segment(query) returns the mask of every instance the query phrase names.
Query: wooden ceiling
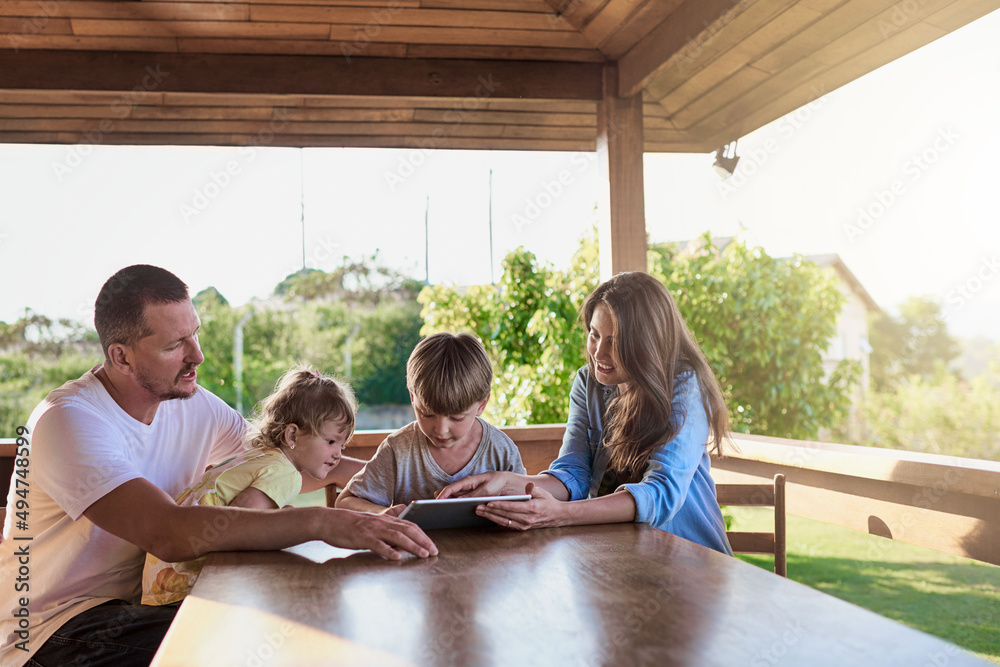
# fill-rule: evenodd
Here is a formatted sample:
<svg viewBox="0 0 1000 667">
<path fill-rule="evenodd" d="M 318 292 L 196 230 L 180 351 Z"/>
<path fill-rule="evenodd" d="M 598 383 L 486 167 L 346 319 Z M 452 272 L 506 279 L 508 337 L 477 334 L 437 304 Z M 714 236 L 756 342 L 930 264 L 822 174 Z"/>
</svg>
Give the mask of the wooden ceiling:
<svg viewBox="0 0 1000 667">
<path fill-rule="evenodd" d="M 0 4 L 0 142 L 165 145 L 245 145 L 594 150 L 603 68 L 617 65 L 620 96 L 643 95 L 645 151 L 707 153 L 999 7 L 1000 0 L 633 0 L 300 0 L 196 1 L 3 0 Z"/>
</svg>

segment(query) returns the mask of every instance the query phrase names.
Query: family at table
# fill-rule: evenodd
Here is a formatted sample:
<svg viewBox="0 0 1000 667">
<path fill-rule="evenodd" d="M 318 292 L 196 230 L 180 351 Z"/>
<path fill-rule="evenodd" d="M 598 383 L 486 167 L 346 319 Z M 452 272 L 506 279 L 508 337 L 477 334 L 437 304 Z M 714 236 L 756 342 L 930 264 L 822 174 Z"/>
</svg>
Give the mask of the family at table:
<svg viewBox="0 0 1000 667">
<path fill-rule="evenodd" d="M 396 518 L 413 499 L 529 494 L 527 501 L 490 501 L 476 511 L 507 530 L 638 521 L 731 555 L 710 472 L 709 449 L 720 450 L 729 433 L 728 414 L 718 382 L 664 285 L 645 273 L 622 273 L 601 284 L 585 299 L 580 320 L 587 333 L 587 365 L 578 371 L 570 395 L 566 432 L 558 458 L 543 473 L 527 476 L 515 443 L 481 416 L 490 398 L 492 367 L 480 340 L 468 333 L 439 333 L 421 340 L 408 359 L 406 378 L 416 420 L 387 437 L 369 463 L 341 455 L 354 430 L 357 404 L 349 386 L 304 364 L 289 370 L 249 422 L 197 383 L 197 369 L 204 359 L 197 340 L 200 321 L 185 284 L 171 272 L 144 264 L 121 269 L 104 284 L 95 303 L 95 324 L 105 356 L 104 363 L 50 393 L 27 421 L 28 455 L 18 458 L 11 494 L 21 489 L 31 509 L 30 522 L 16 530 L 9 513 L 0 550 L 3 582 L 24 576 L 30 587 L 2 589 L 0 665 L 65 666 L 83 658 L 88 665 L 148 665 L 209 552 L 275 550 L 314 540 L 349 549 L 368 549 L 389 560 L 437 555 L 435 543 L 416 524 Z M 293 496 L 334 484 L 343 489 L 334 507 L 285 508 Z"/>
</svg>

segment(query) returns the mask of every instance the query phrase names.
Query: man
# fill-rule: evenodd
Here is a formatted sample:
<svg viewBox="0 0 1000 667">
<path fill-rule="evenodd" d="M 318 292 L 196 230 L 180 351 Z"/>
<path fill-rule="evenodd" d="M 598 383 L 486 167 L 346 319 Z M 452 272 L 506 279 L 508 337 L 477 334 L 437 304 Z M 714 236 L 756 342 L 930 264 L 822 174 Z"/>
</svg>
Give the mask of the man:
<svg viewBox="0 0 1000 667">
<path fill-rule="evenodd" d="M 18 459 L 8 502 L 12 513 L 19 498 L 27 501 L 27 521 L 8 517 L 0 550 L 0 629 L 2 665 L 146 665 L 151 660 L 177 608 L 173 606 L 145 607 L 137 604 L 145 551 L 172 563 L 192 559 L 211 551 L 278 549 L 316 539 L 341 547 L 372 550 L 386 558 L 399 559 L 406 552 L 423 557 L 438 553 L 429 538 L 416 525 L 393 518 L 320 507 L 266 511 L 224 507 L 178 507 L 171 498 L 198 479 L 205 469 L 239 452 L 245 423 L 242 417 L 197 383 L 197 368 L 204 359 L 198 343 L 199 319 L 184 283 L 165 269 L 139 264 L 120 270 L 105 283 L 95 304 L 95 325 L 106 357 L 103 364 L 52 392 L 33 412 L 27 425 L 31 451 Z M 332 482 L 343 486 L 363 464 L 346 457 L 325 481 L 304 482 L 303 493 Z"/>
</svg>

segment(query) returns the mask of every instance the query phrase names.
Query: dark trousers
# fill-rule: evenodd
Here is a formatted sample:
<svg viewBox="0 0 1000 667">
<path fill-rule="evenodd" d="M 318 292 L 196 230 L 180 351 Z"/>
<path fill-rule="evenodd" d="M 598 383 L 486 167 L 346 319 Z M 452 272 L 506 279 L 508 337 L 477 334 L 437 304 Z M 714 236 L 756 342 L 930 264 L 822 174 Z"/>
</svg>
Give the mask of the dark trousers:
<svg viewBox="0 0 1000 667">
<path fill-rule="evenodd" d="M 177 611 L 177 605 L 151 606 L 130 604 L 120 600 L 111 600 L 79 614 L 60 627 L 42 646 L 27 663 L 28 667 L 114 667 L 148 666 L 159 646 Z"/>
</svg>

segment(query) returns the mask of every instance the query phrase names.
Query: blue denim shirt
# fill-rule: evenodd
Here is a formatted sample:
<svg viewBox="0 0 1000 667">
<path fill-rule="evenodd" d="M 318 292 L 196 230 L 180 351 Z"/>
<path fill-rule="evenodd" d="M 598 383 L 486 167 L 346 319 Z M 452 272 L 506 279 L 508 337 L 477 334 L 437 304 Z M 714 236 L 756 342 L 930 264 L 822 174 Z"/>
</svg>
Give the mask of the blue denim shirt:
<svg viewBox="0 0 1000 667">
<path fill-rule="evenodd" d="M 714 482 L 710 475 L 710 460 L 706 445 L 709 434 L 709 426 L 696 377 L 692 372 L 678 377 L 672 404 L 673 414 L 683 423 L 675 437 L 656 448 L 650 456 L 646 470 L 640 482 L 622 485 L 635 499 L 637 510 L 636 520 L 730 555 L 732 551 L 725 534 L 725 526 L 717 500 Z M 571 501 L 595 496 L 606 471 L 609 458 L 608 450 L 603 444 L 603 426 L 607 403 L 617 395 L 617 387 L 603 385 L 590 377 L 588 367 L 579 370 L 571 392 L 567 426 L 559 456 L 545 472 L 558 478 L 569 491 Z"/>
</svg>

